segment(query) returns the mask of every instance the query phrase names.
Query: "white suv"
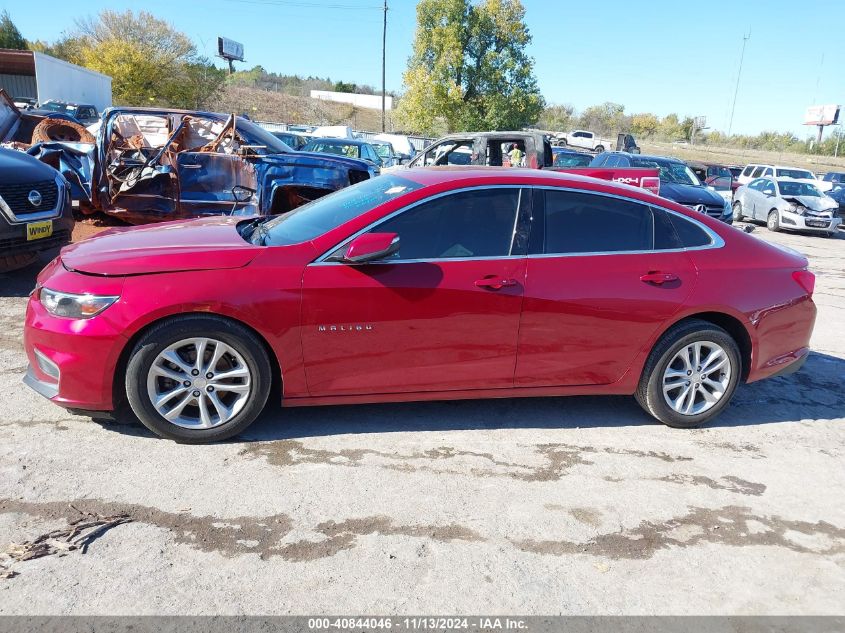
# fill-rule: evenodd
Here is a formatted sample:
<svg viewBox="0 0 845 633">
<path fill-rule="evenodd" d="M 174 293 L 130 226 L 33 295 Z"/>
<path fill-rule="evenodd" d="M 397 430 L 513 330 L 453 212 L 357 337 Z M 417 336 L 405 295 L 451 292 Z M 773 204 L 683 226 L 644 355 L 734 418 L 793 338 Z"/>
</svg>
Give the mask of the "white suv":
<svg viewBox="0 0 845 633">
<path fill-rule="evenodd" d="M 753 164 L 749 164 L 742 171 L 736 181 L 741 185 L 745 185 L 758 178 L 787 178 L 814 185 L 822 192 L 830 191 L 833 185 L 831 181 L 825 181 L 818 179 L 814 173 L 805 169 L 793 167 L 775 165 Z"/>
</svg>

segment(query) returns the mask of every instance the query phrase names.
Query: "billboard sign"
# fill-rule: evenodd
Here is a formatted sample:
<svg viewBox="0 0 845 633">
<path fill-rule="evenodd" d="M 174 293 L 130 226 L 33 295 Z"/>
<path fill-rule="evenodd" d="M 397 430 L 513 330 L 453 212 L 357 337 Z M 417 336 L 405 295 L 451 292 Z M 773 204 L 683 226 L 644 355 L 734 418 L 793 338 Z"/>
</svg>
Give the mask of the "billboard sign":
<svg viewBox="0 0 845 633">
<path fill-rule="evenodd" d="M 224 37 L 218 37 L 218 55 L 223 58 L 229 60 L 244 61 L 244 49 L 243 44 Z"/>
<path fill-rule="evenodd" d="M 823 105 L 821 106 L 812 106 L 807 108 L 804 119 L 804 125 L 835 125 L 838 121 L 840 110 L 840 105 Z"/>
</svg>

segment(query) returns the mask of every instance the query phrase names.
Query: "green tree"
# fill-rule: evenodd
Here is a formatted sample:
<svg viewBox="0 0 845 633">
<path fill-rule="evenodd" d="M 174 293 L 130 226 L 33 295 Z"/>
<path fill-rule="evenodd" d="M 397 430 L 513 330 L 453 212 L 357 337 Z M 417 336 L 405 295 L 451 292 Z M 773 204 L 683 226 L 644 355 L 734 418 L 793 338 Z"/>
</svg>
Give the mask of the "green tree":
<svg viewBox="0 0 845 633">
<path fill-rule="evenodd" d="M 404 77 L 406 92 L 399 105 L 397 115 L 406 128 L 425 133 L 432 133 L 443 127 L 448 130 L 517 129 L 536 122 L 544 106 L 533 72 L 533 59 L 528 56 L 525 49 L 532 39 L 524 22 L 525 10 L 520 0 L 421 0 L 417 6 L 417 24 L 413 52 Z"/>
<path fill-rule="evenodd" d="M 631 133 L 637 137 L 648 138 L 655 135 L 659 128 L 660 121 L 656 115 L 649 113 L 641 113 L 632 115 L 631 128 Z"/>
<path fill-rule="evenodd" d="M 12 21 L 7 11 L 3 10 L 0 14 L 0 48 L 23 50 L 27 49 L 27 43 L 16 26 Z"/>
<path fill-rule="evenodd" d="M 146 12 L 104 10 L 96 17 L 79 21 L 75 32 L 66 37 L 55 45 L 70 61 L 111 76 L 114 102 L 121 104 L 151 104 L 175 107 L 195 108 L 203 106 L 221 86 L 225 78 L 222 72 L 215 68 L 208 59 L 199 56 L 193 43 L 185 34 L 175 29 L 168 23 Z"/>
<path fill-rule="evenodd" d="M 574 108 L 570 105 L 552 105 L 544 108 L 539 118 L 538 125 L 543 130 L 562 132 L 568 131 L 572 127 L 574 120 Z"/>
</svg>

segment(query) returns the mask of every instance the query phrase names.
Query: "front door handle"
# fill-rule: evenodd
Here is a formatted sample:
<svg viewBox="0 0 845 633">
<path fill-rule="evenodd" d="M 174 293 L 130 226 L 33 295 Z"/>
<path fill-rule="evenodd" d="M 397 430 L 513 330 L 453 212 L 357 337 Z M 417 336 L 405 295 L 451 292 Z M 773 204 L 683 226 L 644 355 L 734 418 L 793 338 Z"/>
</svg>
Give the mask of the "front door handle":
<svg viewBox="0 0 845 633">
<path fill-rule="evenodd" d="M 475 281 L 475 285 L 480 288 L 485 288 L 493 290 L 498 290 L 504 287 L 513 286 L 517 285 L 517 281 L 514 279 L 503 278 L 499 276 L 491 275 Z"/>
<path fill-rule="evenodd" d="M 651 283 L 659 285 L 667 282 L 678 281 L 678 276 L 673 273 L 665 273 L 658 271 L 651 271 L 645 274 L 640 277 L 640 280 L 646 283 Z"/>
</svg>

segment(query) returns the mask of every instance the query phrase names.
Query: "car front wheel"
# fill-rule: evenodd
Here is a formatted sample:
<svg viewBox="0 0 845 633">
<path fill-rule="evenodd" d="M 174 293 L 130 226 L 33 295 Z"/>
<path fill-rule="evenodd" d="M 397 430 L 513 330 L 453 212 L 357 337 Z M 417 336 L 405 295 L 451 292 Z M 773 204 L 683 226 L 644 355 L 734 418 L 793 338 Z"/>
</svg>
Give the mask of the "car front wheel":
<svg viewBox="0 0 845 633">
<path fill-rule="evenodd" d="M 127 398 L 134 413 L 144 425 L 159 436 L 185 443 L 205 443 L 227 439 L 241 433 L 255 420 L 265 406 L 270 390 L 272 373 L 269 358 L 262 344 L 251 331 L 237 323 L 212 316 L 192 316 L 167 320 L 149 330 L 137 343 L 128 362 L 125 380 Z"/>
<path fill-rule="evenodd" d="M 735 220 L 740 222 L 744 221 L 745 217 L 743 214 L 741 202 L 738 200 L 733 203 L 733 216 Z"/>
<path fill-rule="evenodd" d="M 775 232 L 780 231 L 779 215 L 777 210 L 771 210 L 768 215 L 767 220 L 767 227 L 770 231 Z"/>
<path fill-rule="evenodd" d="M 672 427 L 689 428 L 701 425 L 716 415 L 727 406 L 737 387 L 741 372 L 740 354 L 736 342 L 726 331 L 711 323 L 699 320 L 691 320 L 679 324 L 672 328 L 660 339 L 647 360 L 635 397 L 645 410 L 662 423 Z"/>
</svg>

